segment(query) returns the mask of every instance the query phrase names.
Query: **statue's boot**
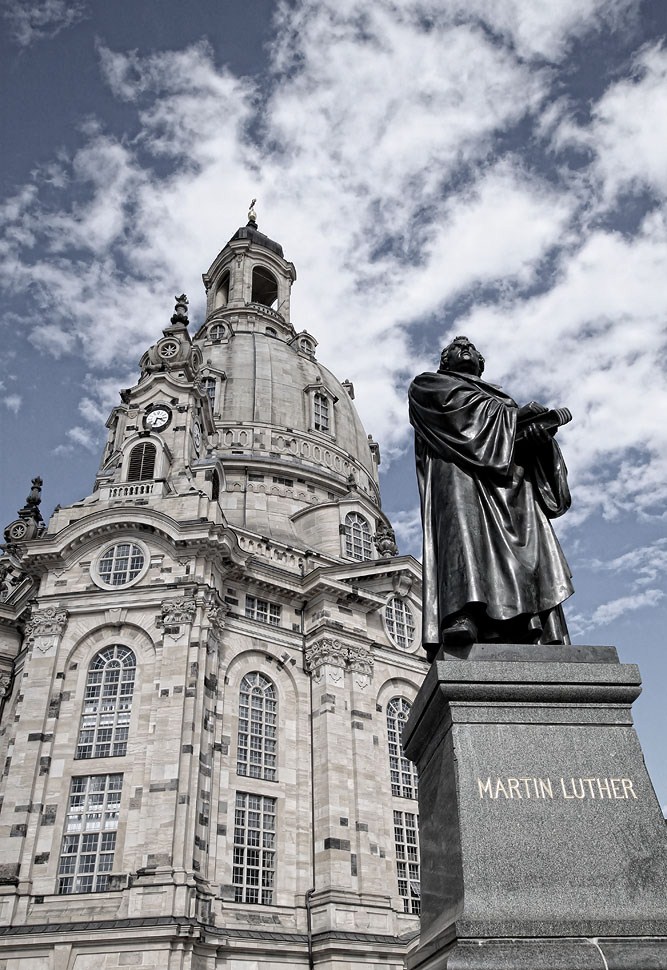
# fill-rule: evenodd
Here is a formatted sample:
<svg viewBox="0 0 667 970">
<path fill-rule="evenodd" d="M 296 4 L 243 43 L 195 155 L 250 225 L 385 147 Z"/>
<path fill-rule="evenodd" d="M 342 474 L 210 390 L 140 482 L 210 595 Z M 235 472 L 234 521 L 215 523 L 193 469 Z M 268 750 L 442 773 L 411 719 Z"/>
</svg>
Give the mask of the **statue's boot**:
<svg viewBox="0 0 667 970">
<path fill-rule="evenodd" d="M 449 647 L 461 647 L 470 645 L 476 641 L 478 636 L 478 630 L 477 625 L 473 619 L 466 613 L 461 613 L 451 620 L 442 630 L 442 643 Z"/>
</svg>

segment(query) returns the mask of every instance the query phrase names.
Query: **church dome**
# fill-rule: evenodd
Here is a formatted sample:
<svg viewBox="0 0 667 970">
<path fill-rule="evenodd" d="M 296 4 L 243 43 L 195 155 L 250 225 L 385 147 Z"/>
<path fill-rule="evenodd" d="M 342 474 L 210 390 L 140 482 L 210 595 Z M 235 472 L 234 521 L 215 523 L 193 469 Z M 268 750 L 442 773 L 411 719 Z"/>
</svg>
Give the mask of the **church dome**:
<svg viewBox="0 0 667 970">
<path fill-rule="evenodd" d="M 306 334 L 295 335 L 288 341 L 256 310 L 231 314 L 228 335 L 216 339 L 205 334 L 202 348 L 205 377 L 219 376 L 221 386 L 213 408 L 220 431 L 222 451 L 236 448 L 245 428 L 244 441 L 248 442 L 251 433 L 257 450 L 290 463 L 295 462 L 313 466 L 344 483 L 353 475 L 362 491 L 374 495 L 377 481 L 376 465 L 369 441 L 351 397 L 353 390 L 349 383 L 345 386 L 314 358 L 314 339 Z M 209 330 L 218 333 L 215 322 Z"/>
<path fill-rule="evenodd" d="M 353 401 L 354 391 L 350 382 L 342 383 L 316 359 L 317 340 L 305 330 L 297 333 L 290 320 L 290 293 L 296 274 L 293 264 L 284 259 L 282 247 L 259 231 L 255 222 L 250 222 L 234 234 L 203 277 L 207 293 L 207 316 L 194 341 L 202 354 L 202 383 L 208 394 L 218 435 L 216 450 L 225 467 L 227 491 L 263 491 L 272 497 L 271 512 L 264 515 L 261 533 L 285 534 L 284 521 L 306 513 L 309 508 L 344 501 L 352 494 L 356 502 L 364 506 L 369 521 L 379 516 L 378 447 L 366 434 Z M 224 513 L 234 522 L 235 506 L 233 501 Z M 246 526 L 253 519 L 244 508 Z"/>
</svg>

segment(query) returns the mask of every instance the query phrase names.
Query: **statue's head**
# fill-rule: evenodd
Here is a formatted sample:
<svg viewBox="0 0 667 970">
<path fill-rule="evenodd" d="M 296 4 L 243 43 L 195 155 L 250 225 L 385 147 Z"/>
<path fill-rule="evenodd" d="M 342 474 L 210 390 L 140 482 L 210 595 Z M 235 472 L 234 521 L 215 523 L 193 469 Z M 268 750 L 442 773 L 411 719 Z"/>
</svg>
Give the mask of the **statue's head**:
<svg viewBox="0 0 667 970">
<path fill-rule="evenodd" d="M 451 343 L 442 350 L 440 362 L 439 372 L 448 371 L 455 371 L 472 374 L 478 377 L 483 374 L 485 363 L 485 359 L 477 350 L 472 342 L 466 336 L 457 336 Z"/>
</svg>

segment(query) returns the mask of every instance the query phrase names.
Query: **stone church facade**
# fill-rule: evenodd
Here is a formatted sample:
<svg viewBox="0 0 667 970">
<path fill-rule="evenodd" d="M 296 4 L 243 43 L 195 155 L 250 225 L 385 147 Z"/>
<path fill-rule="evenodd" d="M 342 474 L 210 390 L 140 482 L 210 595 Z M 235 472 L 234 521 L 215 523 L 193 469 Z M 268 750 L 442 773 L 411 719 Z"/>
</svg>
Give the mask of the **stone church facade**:
<svg viewBox="0 0 667 970">
<path fill-rule="evenodd" d="M 107 421 L 108 438 L 92 494 L 41 522 L 39 478 L 15 521 L 7 526 L 0 575 L 0 969 L 7 970 L 100 970 L 125 966 L 159 970 L 270 970 L 287 967 L 401 969 L 418 932 L 419 890 L 416 775 L 401 751 L 401 730 L 427 668 L 419 647 L 421 578 L 418 562 L 398 553 L 391 527 L 380 506 L 378 445 L 366 434 L 355 409 L 353 386 L 339 381 L 317 360 L 315 338 L 290 323 L 290 291 L 297 274 L 278 244 L 259 231 L 252 212 L 203 276 L 207 294 L 206 320 L 191 337 L 184 296 L 157 342 L 141 357 L 139 381 L 126 391 Z"/>
</svg>

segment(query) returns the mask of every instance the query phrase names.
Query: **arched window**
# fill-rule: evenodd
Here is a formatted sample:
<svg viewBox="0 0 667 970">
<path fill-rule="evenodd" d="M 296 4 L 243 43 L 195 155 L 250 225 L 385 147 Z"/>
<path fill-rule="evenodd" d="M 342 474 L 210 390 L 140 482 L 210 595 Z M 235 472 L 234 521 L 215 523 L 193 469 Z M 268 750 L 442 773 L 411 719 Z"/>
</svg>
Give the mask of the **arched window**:
<svg viewBox="0 0 667 970">
<path fill-rule="evenodd" d="M 216 389 L 217 382 L 215 377 L 207 376 L 201 380 L 201 389 L 204 394 L 206 394 L 210 402 L 213 411 L 215 405 Z"/>
<path fill-rule="evenodd" d="M 216 291 L 214 303 L 216 308 L 221 307 L 227 304 L 229 299 L 229 292 L 230 274 L 228 270 L 223 275 Z"/>
<path fill-rule="evenodd" d="M 262 266 L 255 266 L 252 275 L 252 290 L 251 301 L 257 303 L 270 307 L 277 303 L 278 291 L 278 287 L 277 280 L 271 272 Z"/>
<path fill-rule="evenodd" d="M 361 561 L 372 559 L 371 531 L 367 520 L 357 512 L 350 512 L 345 517 L 345 551 L 347 556 Z"/>
<path fill-rule="evenodd" d="M 314 429 L 321 431 L 329 431 L 330 425 L 330 403 L 328 398 L 323 394 L 316 392 L 313 396 L 313 413 Z"/>
<path fill-rule="evenodd" d="M 80 759 L 120 756 L 126 755 L 132 698 L 136 667 L 136 657 L 129 648 L 117 644 L 101 650 L 90 663 L 86 685 L 84 701 L 75 758 Z"/>
<path fill-rule="evenodd" d="M 212 341 L 217 341 L 222 339 L 225 335 L 226 330 L 224 324 L 215 324 L 210 327 L 208 335 Z"/>
<path fill-rule="evenodd" d="M 220 479 L 217 470 L 214 470 L 211 479 L 211 499 L 218 502 L 220 493 Z"/>
<path fill-rule="evenodd" d="M 390 772 L 392 795 L 412 799 L 417 797 L 417 776 L 415 766 L 404 757 L 402 747 L 402 733 L 411 709 L 410 703 L 404 697 L 395 697 L 387 704 L 387 726 Z"/>
<path fill-rule="evenodd" d="M 130 454 L 128 466 L 127 481 L 130 482 L 142 481 L 153 478 L 154 474 L 157 451 L 156 446 L 149 442 L 142 442 L 133 448 Z"/>
<path fill-rule="evenodd" d="M 276 781 L 277 767 L 277 701 L 275 687 L 271 681 L 258 672 L 253 672 L 244 676 L 240 686 L 238 726 L 237 774 L 272 781 Z"/>
</svg>

